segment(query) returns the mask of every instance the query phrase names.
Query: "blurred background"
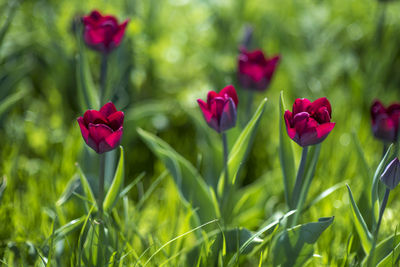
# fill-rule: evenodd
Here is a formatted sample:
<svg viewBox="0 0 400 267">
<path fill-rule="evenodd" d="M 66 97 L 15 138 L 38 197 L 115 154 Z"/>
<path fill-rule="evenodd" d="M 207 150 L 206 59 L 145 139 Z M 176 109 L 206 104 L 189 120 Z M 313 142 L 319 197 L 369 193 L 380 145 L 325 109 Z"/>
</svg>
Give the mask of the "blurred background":
<svg viewBox="0 0 400 267">
<path fill-rule="evenodd" d="M 214 144 L 217 152 L 221 152 L 219 136 L 206 126 L 196 100 L 205 98 L 209 90 L 218 91 L 229 84 L 235 85 L 239 95 L 239 113 L 245 112 L 245 93 L 237 81 L 237 63 L 238 49 L 248 26 L 253 28 L 252 49 L 260 48 L 269 56 L 280 54 L 281 60 L 268 90 L 255 94 L 254 109 L 264 97 L 269 100 L 247 161 L 243 166 L 240 176 L 242 188 L 254 187 L 254 209 L 237 221 L 254 231 L 264 222 L 285 212 L 282 175 L 278 158 L 279 132 L 279 95 L 282 90 L 288 109 L 297 97 L 313 99 L 325 96 L 330 100 L 335 128 L 323 144 L 315 177 L 309 194 L 310 198 L 341 182 L 349 182 L 355 196 L 362 198 L 365 183 L 366 171 L 375 169 L 382 155 L 383 144 L 374 139 L 371 131 L 369 109 L 373 99 L 378 98 L 386 104 L 400 100 L 400 2 L 369 0 L 271 0 L 267 1 L 257 0 L 148 0 L 88 1 L 32 0 L 18 1 L 6 0 L 0 2 L 0 149 L 0 173 L 4 188 L 0 192 L 0 259 L 12 255 L 23 263 L 32 264 L 37 260 L 37 250 L 51 234 L 52 225 L 56 218 L 56 228 L 83 213 L 78 201 L 71 200 L 62 205 L 58 202 L 76 173 L 75 161 L 79 163 L 86 148 L 76 120 L 84 111 L 78 102 L 77 61 L 80 18 L 94 9 L 116 16 L 121 21 L 130 19 L 122 44 L 110 55 L 109 72 L 109 85 L 116 93 L 113 100 L 118 109 L 125 112 L 123 144 L 125 151 L 125 184 L 144 171 L 146 176 L 128 196 L 134 206 L 165 169 L 137 136 L 136 129 L 140 127 L 158 135 L 197 167 L 211 185 L 215 180 L 212 174 L 222 169 L 222 156 L 210 156 L 210 144 Z M 346 244 L 353 235 L 355 240 L 351 248 L 355 262 L 363 257 L 354 233 L 346 190 L 342 187 L 308 210 L 301 222 L 312 221 L 325 216 L 335 216 L 335 223 L 320 237 L 315 253 L 322 256 L 320 264 L 339 266 L 347 252 Z M 138 214 L 133 214 L 142 236 L 156 232 L 162 242 L 175 237 L 167 229 L 179 219 L 184 219 L 183 208 L 171 179 L 167 177 L 158 181 Z M 397 188 L 391 195 L 381 230 L 384 235 L 394 232 L 398 225 L 399 192 Z M 94 81 L 99 84 L 100 55 L 85 47 Z M 239 120 L 238 126 L 229 133 L 229 145 L 233 144 L 243 125 Z M 300 147 L 294 144 L 297 162 L 301 155 Z M 181 215 L 174 219 L 168 218 L 171 210 Z M 63 244 L 58 251 L 68 251 L 68 245 Z"/>
</svg>

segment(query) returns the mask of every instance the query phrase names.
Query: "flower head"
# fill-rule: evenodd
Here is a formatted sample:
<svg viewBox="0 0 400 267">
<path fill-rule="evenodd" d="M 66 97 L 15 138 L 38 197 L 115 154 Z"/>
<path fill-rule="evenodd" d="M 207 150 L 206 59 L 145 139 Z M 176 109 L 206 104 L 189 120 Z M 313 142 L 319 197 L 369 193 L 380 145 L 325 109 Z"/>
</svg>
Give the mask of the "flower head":
<svg viewBox="0 0 400 267">
<path fill-rule="evenodd" d="M 247 51 L 246 48 L 242 47 L 238 58 L 238 76 L 239 82 L 243 88 L 251 90 L 261 91 L 266 90 L 269 85 L 274 73 L 281 56 L 278 55 L 271 58 L 266 58 L 264 54 L 261 50 Z"/>
<path fill-rule="evenodd" d="M 325 139 L 334 127 L 335 123 L 331 122 L 331 106 L 327 98 L 323 97 L 311 102 L 307 99 L 296 99 L 293 105 L 293 112 L 286 110 L 284 116 L 287 132 L 290 138 L 303 147 L 320 143 Z"/>
<path fill-rule="evenodd" d="M 207 98 L 207 102 L 202 101 L 204 100 L 198 99 L 197 101 L 203 113 L 205 119 L 208 125 L 219 133 L 227 130 L 235 126 L 236 122 L 237 112 L 238 99 L 235 88 L 231 85 L 224 87 L 219 93 L 213 91 L 209 91 Z"/>
<path fill-rule="evenodd" d="M 82 135 L 87 145 L 97 152 L 99 154 L 110 151 L 117 147 L 120 143 L 123 131 L 123 127 L 124 113 L 121 111 L 117 111 L 113 103 L 108 101 L 99 111 L 95 110 L 88 110 L 85 112 L 83 117 L 79 117 L 77 120 L 79 124 Z"/>
<path fill-rule="evenodd" d="M 398 158 L 396 157 L 395 159 L 390 162 L 382 174 L 380 178 L 383 183 L 390 189 L 392 190 L 393 189 L 399 184 L 400 180 L 400 162 Z"/>
<path fill-rule="evenodd" d="M 390 142 L 395 142 L 397 139 L 399 126 L 400 114 L 400 103 L 394 103 L 389 106 L 386 109 L 379 100 L 375 100 L 372 105 L 371 108 L 372 130 L 375 137 L 383 141 Z"/>
<path fill-rule="evenodd" d="M 88 46 L 103 53 L 108 53 L 118 46 L 119 46 L 123 38 L 127 24 L 130 20 L 126 20 L 119 25 L 117 20 L 114 16 L 108 15 L 103 16 L 99 11 L 95 10 L 88 15 L 83 17 L 82 19 L 84 26 L 84 32 L 83 34 L 85 42 Z"/>
</svg>

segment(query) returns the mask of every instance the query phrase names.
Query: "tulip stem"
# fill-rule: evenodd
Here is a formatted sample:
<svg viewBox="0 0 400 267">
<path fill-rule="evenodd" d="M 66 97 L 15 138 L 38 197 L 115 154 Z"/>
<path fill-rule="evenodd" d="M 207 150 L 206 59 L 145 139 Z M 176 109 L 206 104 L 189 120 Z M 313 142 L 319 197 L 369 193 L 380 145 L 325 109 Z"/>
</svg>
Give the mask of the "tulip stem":
<svg viewBox="0 0 400 267">
<path fill-rule="evenodd" d="M 106 83 L 107 73 L 108 59 L 108 55 L 103 53 L 101 61 L 100 74 L 100 87 L 99 102 L 101 107 L 104 103 L 104 99 L 106 91 Z"/>
<path fill-rule="evenodd" d="M 105 153 L 99 155 L 100 157 L 100 162 L 99 169 L 100 167 L 99 178 L 99 193 L 98 198 L 99 220 L 99 237 L 98 241 L 97 258 L 97 265 L 102 267 L 103 263 L 104 251 L 103 252 L 104 235 L 103 208 L 104 194 L 105 166 L 106 168 L 105 159 Z"/>
<path fill-rule="evenodd" d="M 390 192 L 390 189 L 388 188 L 386 188 L 385 194 L 381 204 L 379 215 L 378 223 L 377 224 L 374 235 L 375 240 L 377 239 L 379 230 L 381 223 L 384 211 L 386 207 Z"/>
<path fill-rule="evenodd" d="M 298 170 L 294 187 L 292 195 L 292 202 L 290 206 L 293 210 L 297 205 L 299 198 L 303 182 L 303 178 L 305 170 L 305 167 L 307 159 L 308 150 L 308 146 L 304 146 L 302 151 L 302 155 L 300 163 Z"/>
<path fill-rule="evenodd" d="M 224 162 L 225 180 L 225 184 L 227 183 L 229 178 L 228 161 L 228 150 L 227 137 L 225 132 L 223 132 L 222 135 L 223 150 Z"/>
</svg>

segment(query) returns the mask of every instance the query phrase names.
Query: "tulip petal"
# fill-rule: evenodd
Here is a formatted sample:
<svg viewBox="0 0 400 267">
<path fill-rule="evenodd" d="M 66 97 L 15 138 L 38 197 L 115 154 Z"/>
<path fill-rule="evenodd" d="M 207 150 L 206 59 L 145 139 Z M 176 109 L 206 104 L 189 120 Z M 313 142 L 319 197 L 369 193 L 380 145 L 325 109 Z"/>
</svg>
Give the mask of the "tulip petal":
<svg viewBox="0 0 400 267">
<path fill-rule="evenodd" d="M 101 106 L 100 113 L 102 113 L 104 117 L 107 117 L 116 112 L 117 112 L 117 110 L 115 106 L 112 102 L 110 102 L 106 103 L 102 108 Z"/>
<path fill-rule="evenodd" d="M 208 111 L 208 105 L 203 100 L 199 99 L 197 101 L 202 111 L 202 112 L 207 124 L 218 132 L 220 131 L 218 124 L 218 119 L 214 116 L 213 115 L 209 109 Z"/>
<path fill-rule="evenodd" d="M 123 124 L 124 118 L 124 114 L 122 111 L 118 111 L 114 113 L 107 117 L 108 122 L 108 126 L 109 126 L 115 131 L 119 129 Z"/>
<path fill-rule="evenodd" d="M 236 107 L 234 102 L 232 98 L 229 98 L 225 105 L 224 105 L 220 121 L 220 129 L 221 131 L 225 131 L 235 126 L 236 124 L 236 120 L 237 116 Z"/>
<path fill-rule="evenodd" d="M 104 148 L 103 146 L 101 150 L 100 148 L 100 143 L 105 140 L 108 136 L 112 134 L 113 132 L 111 128 L 103 124 L 94 124 L 90 123 L 88 129 L 89 127 L 89 132 L 88 145 L 94 149 L 97 153 L 105 153 Z"/>
<path fill-rule="evenodd" d="M 396 157 L 395 159 L 390 162 L 382 174 L 380 179 L 388 188 L 392 190 L 399 184 L 400 180 L 400 162 L 398 158 Z"/>
<path fill-rule="evenodd" d="M 317 134 L 317 138 L 324 138 L 331 132 L 335 125 L 335 123 L 325 123 L 318 125 L 316 128 Z"/>
<path fill-rule="evenodd" d="M 290 138 L 292 139 L 296 136 L 296 132 L 294 128 L 292 126 L 292 111 L 291 113 L 288 109 L 286 112 L 285 110 L 284 116 L 287 132 Z"/>
<path fill-rule="evenodd" d="M 107 120 L 105 116 L 103 116 L 103 114 L 96 110 L 87 110 L 84 114 L 83 118 L 84 120 L 85 125 L 87 126 L 90 124 L 88 123 L 97 124 L 103 123 L 106 124 L 107 122 Z"/>
<path fill-rule="evenodd" d="M 123 23 L 118 26 L 118 29 L 116 33 L 113 37 L 113 41 L 116 47 L 117 46 L 121 43 L 121 42 L 123 38 L 127 24 L 128 24 L 129 20 L 125 20 Z"/>
<path fill-rule="evenodd" d="M 228 85 L 220 91 L 219 96 L 224 97 L 226 95 L 228 95 L 233 101 L 235 105 L 236 108 L 238 104 L 238 97 L 235 89 L 234 86 L 230 85 Z"/>
<path fill-rule="evenodd" d="M 308 106 L 310 105 L 310 101 L 308 99 L 304 98 L 300 98 L 296 99 L 293 105 L 293 113 L 294 115 L 298 113 L 307 111 Z"/>
<path fill-rule="evenodd" d="M 298 144 L 303 147 L 316 144 L 322 141 L 324 139 L 319 140 L 317 137 L 317 132 L 316 128 L 309 128 L 298 137 Z"/>
<path fill-rule="evenodd" d="M 374 101 L 371 107 L 371 116 L 373 121 L 375 121 L 376 117 L 380 114 L 386 114 L 386 109 L 383 105 L 379 100 L 374 100 Z"/>
<path fill-rule="evenodd" d="M 81 132 L 82 136 L 87 144 L 88 141 L 89 131 L 86 126 L 84 120 L 84 118 L 83 117 L 79 117 L 77 120 L 80 127 Z"/>
<path fill-rule="evenodd" d="M 110 148 L 113 149 L 119 145 L 120 143 L 123 132 L 123 128 L 121 126 L 119 129 L 107 137 L 106 136 L 105 141 Z"/>
<path fill-rule="evenodd" d="M 322 98 L 317 99 L 311 103 L 310 104 L 307 109 L 307 110 L 313 117 L 313 114 L 318 112 L 318 110 L 322 107 L 326 107 L 329 113 L 329 116 L 331 116 L 331 112 L 332 112 L 330 103 L 326 97 L 322 97 Z"/>
<path fill-rule="evenodd" d="M 209 107 L 210 107 L 210 111 L 213 115 L 213 116 L 217 118 L 219 122 L 221 115 L 223 111 L 224 106 L 227 100 L 221 97 L 214 97 L 216 98 L 212 99 L 210 103 L 208 103 Z"/>
<path fill-rule="evenodd" d="M 210 104 L 212 99 L 214 99 L 214 98 L 219 96 L 219 94 L 214 91 L 209 91 L 207 95 L 207 103 L 209 110 L 210 108 Z"/>
</svg>

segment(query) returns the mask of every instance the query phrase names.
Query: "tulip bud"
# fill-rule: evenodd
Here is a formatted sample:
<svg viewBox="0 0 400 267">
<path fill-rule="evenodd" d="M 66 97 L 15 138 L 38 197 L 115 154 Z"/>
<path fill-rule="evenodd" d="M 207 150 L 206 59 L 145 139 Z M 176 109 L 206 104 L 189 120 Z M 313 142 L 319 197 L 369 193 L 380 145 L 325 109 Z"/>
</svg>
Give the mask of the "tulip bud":
<svg viewBox="0 0 400 267">
<path fill-rule="evenodd" d="M 108 15 L 104 16 L 96 10 L 93 10 L 88 16 L 84 16 L 82 19 L 84 26 L 84 32 L 83 34 L 85 42 L 88 46 L 103 53 L 108 53 L 121 44 L 124 35 L 127 24 L 130 20 L 126 20 L 119 25 L 117 19 L 113 16 Z"/>
<path fill-rule="evenodd" d="M 375 100 L 372 105 L 371 108 L 372 130 L 375 137 L 383 141 L 388 142 L 394 142 L 397 140 L 399 124 L 400 116 L 400 103 L 394 103 L 389 106 L 386 109 L 379 100 Z"/>
<path fill-rule="evenodd" d="M 327 98 L 320 98 L 311 103 L 308 99 L 302 98 L 304 99 L 296 99 L 293 105 L 293 113 L 287 110 L 284 115 L 287 132 L 290 138 L 303 147 L 320 143 L 325 139 L 335 126 L 335 123 L 330 122 L 331 120 L 331 106 Z"/>
<path fill-rule="evenodd" d="M 204 100 L 198 99 L 197 101 L 203 113 L 205 119 L 208 125 L 219 133 L 221 133 L 235 126 L 236 123 L 238 99 L 235 88 L 231 85 L 224 87 L 219 93 L 210 90 L 207 96 L 207 102 L 202 101 Z"/>
<path fill-rule="evenodd" d="M 123 131 L 123 127 L 124 113 L 121 111 L 117 111 L 113 103 L 109 102 L 102 107 L 99 111 L 95 110 L 88 110 L 85 112 L 83 117 L 79 117 L 77 120 L 79 124 L 82 136 L 89 147 L 93 149 L 99 154 L 110 151 L 117 147 L 120 143 L 122 136 Z"/>
<path fill-rule="evenodd" d="M 400 162 L 397 156 L 395 159 L 390 162 L 382 174 L 380 178 L 383 183 L 391 190 L 392 190 L 399 184 L 400 180 Z"/>
<path fill-rule="evenodd" d="M 260 91 L 266 90 L 269 85 L 274 73 L 278 63 L 280 59 L 279 55 L 267 59 L 264 54 L 261 50 L 247 51 L 245 47 L 241 47 L 238 59 L 238 79 L 241 86 L 245 89 Z"/>
</svg>

